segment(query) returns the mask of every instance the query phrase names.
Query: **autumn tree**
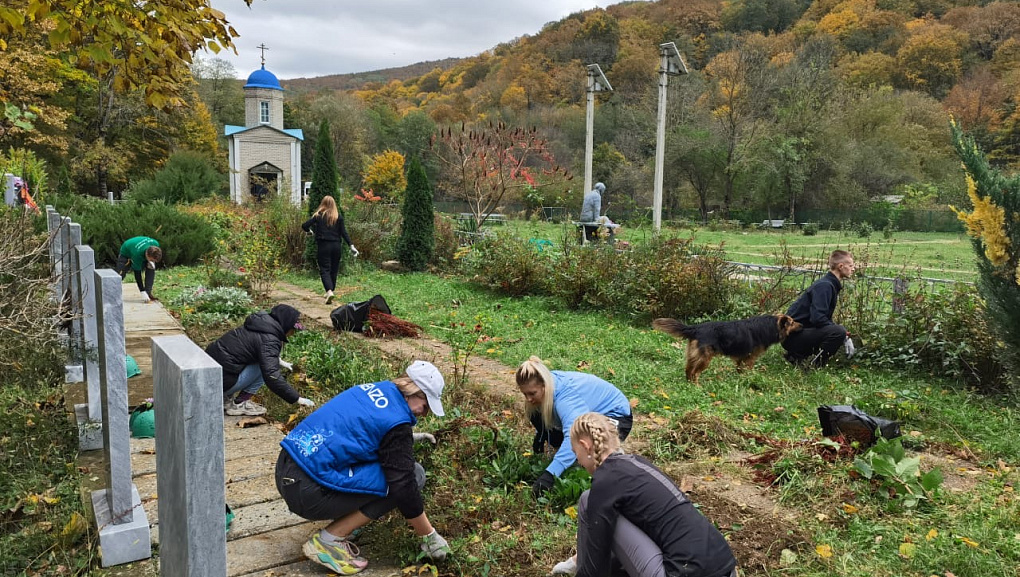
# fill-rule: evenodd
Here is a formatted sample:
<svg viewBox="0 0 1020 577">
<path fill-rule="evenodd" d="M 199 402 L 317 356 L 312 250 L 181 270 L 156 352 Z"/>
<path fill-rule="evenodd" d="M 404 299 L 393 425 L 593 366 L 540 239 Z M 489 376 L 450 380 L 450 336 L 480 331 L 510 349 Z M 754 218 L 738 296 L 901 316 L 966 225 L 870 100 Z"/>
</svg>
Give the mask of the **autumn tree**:
<svg viewBox="0 0 1020 577">
<path fill-rule="evenodd" d="M 371 189 L 391 202 L 398 202 L 402 201 L 402 195 L 408 184 L 404 171 L 405 157 L 397 151 L 387 150 L 373 156 L 363 177 L 364 186 Z"/>
<path fill-rule="evenodd" d="M 241 82 L 236 77 L 238 72 L 230 62 L 219 58 L 196 58 L 191 68 L 194 77 L 197 83 L 196 91 L 205 104 L 218 134 L 222 134 L 224 125 L 244 125 L 244 93 Z"/>
<path fill-rule="evenodd" d="M 402 207 L 402 222 L 400 235 L 397 245 L 397 258 L 403 266 L 411 270 L 424 270 L 432 258 L 435 243 L 434 232 L 434 218 L 433 193 L 424 168 L 417 157 L 413 157 L 409 166 L 406 179 L 406 190 Z"/>
<path fill-rule="evenodd" d="M 517 199 L 526 185 L 535 188 L 558 184 L 570 178 L 566 170 L 558 166 L 548 148 L 547 141 L 539 135 L 537 128 L 512 127 L 502 122 L 494 122 L 485 127 L 471 128 L 462 124 L 458 131 L 451 127 L 440 131 L 432 147 L 443 168 L 442 177 L 449 195 L 468 204 L 477 230 L 482 228 L 487 217 L 498 210 L 503 204 Z"/>
<path fill-rule="evenodd" d="M 966 40 L 966 34 L 946 25 L 933 22 L 929 20 L 916 20 L 907 24 L 910 36 L 899 49 L 896 56 L 904 87 L 925 92 L 937 98 L 943 97 L 957 81 L 963 71 L 963 45 Z"/>
<path fill-rule="evenodd" d="M 104 78 L 116 71 L 111 88 L 120 91 L 143 90 L 146 104 L 159 109 L 184 103 L 178 90 L 188 84 L 193 53 L 204 48 L 217 54 L 222 48 L 233 48 L 233 40 L 237 35 L 223 13 L 213 8 L 209 0 L 152 0 L 145 2 L 119 2 L 103 1 L 82 3 L 76 0 L 7 0 L 0 8 L 0 50 L 7 50 L 11 42 L 43 31 L 51 48 L 73 53 L 72 60 L 79 68 L 93 71 L 97 77 Z M 242 0 L 249 6 L 253 0 Z"/>
</svg>

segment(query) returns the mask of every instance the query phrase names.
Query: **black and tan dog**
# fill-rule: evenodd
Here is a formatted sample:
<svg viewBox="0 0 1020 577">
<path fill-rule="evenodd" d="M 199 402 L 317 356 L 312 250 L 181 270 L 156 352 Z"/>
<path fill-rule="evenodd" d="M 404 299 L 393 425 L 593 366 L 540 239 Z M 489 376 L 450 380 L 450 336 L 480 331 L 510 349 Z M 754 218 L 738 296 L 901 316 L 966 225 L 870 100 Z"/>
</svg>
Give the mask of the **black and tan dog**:
<svg viewBox="0 0 1020 577">
<path fill-rule="evenodd" d="M 654 328 L 679 338 L 685 338 L 689 340 L 686 352 L 686 380 L 696 383 L 700 374 L 706 369 L 715 355 L 724 355 L 733 359 L 739 370 L 752 367 L 756 359 L 772 345 L 781 342 L 792 333 L 801 329 L 801 325 L 788 315 L 764 315 L 733 321 L 715 321 L 692 325 L 686 325 L 674 319 L 668 318 L 655 319 L 652 324 Z"/>
</svg>

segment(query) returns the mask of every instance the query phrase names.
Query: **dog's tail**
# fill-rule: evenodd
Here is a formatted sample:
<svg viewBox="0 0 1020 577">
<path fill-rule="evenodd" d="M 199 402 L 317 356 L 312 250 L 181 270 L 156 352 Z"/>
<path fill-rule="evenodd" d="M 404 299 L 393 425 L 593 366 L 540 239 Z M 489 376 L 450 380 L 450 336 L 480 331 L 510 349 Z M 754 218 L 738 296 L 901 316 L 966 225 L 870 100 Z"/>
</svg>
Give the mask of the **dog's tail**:
<svg viewBox="0 0 1020 577">
<path fill-rule="evenodd" d="M 653 321 L 651 326 L 655 329 L 677 337 L 694 338 L 693 326 L 686 325 L 676 319 L 668 318 L 658 318 Z"/>
</svg>

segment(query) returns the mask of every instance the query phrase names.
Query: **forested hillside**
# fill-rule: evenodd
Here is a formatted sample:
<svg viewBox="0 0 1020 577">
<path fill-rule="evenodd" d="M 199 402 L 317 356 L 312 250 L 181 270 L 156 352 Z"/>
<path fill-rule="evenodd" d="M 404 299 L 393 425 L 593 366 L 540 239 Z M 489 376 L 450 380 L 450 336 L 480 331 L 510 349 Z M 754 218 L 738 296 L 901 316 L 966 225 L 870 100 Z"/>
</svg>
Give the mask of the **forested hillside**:
<svg viewBox="0 0 1020 577">
<path fill-rule="evenodd" d="M 360 89 L 370 83 L 387 83 L 392 80 L 404 81 L 417 78 L 437 68 L 445 70 L 461 62 L 461 58 L 447 58 L 442 60 L 421 62 L 401 67 L 396 67 L 365 72 L 331 75 L 309 78 L 280 79 L 285 89 L 300 92 L 326 90 L 347 90 Z"/>
<path fill-rule="evenodd" d="M 1020 168 L 1020 3 L 967 0 L 664 0 L 626 3 L 573 14 L 527 36 L 510 39 L 475 57 L 347 76 L 286 80 L 285 126 L 305 130 L 303 159 L 310 164 L 321 120 L 328 120 L 344 189 L 355 192 L 366 184 L 365 176 L 386 149 L 421 158 L 441 198 L 456 185 L 429 143 L 439 127 L 483 128 L 498 120 L 510 127 L 536 127 L 549 150 L 542 162 L 582 175 L 585 133 L 585 64 L 599 63 L 616 90 L 596 98 L 594 179 L 606 182 L 610 215 L 622 216 L 651 205 L 660 42 L 675 41 L 690 66 L 691 74 L 669 80 L 665 183 L 666 216 L 699 211 L 704 218 L 743 217 L 749 212 L 796 219 L 807 211 L 861 209 L 888 195 L 904 195 L 906 207 L 939 209 L 966 202 L 966 189 L 949 140 L 949 118 L 953 116 L 1001 168 Z M 15 104 L 0 119 L 0 148 L 30 150 L 33 163 L 50 176 L 45 185 L 75 193 L 120 195 L 164 165 L 171 153 L 196 150 L 225 172 L 222 125 L 243 123 L 243 96 L 236 78 L 248 75 L 215 58 L 199 60 L 191 67 L 197 83 L 164 83 L 158 89 L 180 95 L 156 112 L 144 90 L 124 81 L 116 69 L 92 69 L 72 51 L 54 50 L 42 23 L 0 52 L 0 102 Z M 531 170 L 528 182 L 500 201 L 507 206 L 578 206 L 582 178 L 549 180 L 541 170 Z"/>
</svg>

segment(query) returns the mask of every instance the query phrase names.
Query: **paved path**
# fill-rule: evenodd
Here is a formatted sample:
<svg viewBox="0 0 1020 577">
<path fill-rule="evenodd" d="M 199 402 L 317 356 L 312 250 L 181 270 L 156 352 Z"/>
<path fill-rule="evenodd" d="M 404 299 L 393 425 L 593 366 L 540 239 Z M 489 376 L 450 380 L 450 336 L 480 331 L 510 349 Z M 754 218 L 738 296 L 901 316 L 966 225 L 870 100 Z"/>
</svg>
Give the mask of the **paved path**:
<svg viewBox="0 0 1020 577">
<path fill-rule="evenodd" d="M 283 433 L 272 425 L 244 428 L 236 426 L 242 417 L 224 416 L 226 497 L 236 516 L 227 538 L 228 576 L 320 576 L 330 574 L 327 570 L 305 559 L 301 552 L 302 542 L 325 523 L 309 523 L 289 512 L 276 490 L 273 475 Z M 125 291 L 125 336 L 127 353 L 136 359 L 143 374 L 129 379 L 129 403 L 132 407 L 153 396 L 151 366 L 151 337 L 185 333 L 180 325 L 160 303 L 145 304 L 131 299 L 136 293 Z M 153 439 L 131 439 L 132 475 L 150 522 L 154 552 L 158 551 L 158 493 L 155 469 L 155 445 Z M 102 450 L 79 454 L 77 465 L 86 473 L 82 491 L 90 491 L 103 486 L 105 469 Z M 158 575 L 157 561 L 149 560 L 115 568 L 110 574 L 128 577 Z M 371 565 L 362 575 L 377 577 L 400 575 L 399 567 L 373 557 Z M 65 398 L 67 407 L 86 402 L 84 385 L 69 385 Z"/>
</svg>

